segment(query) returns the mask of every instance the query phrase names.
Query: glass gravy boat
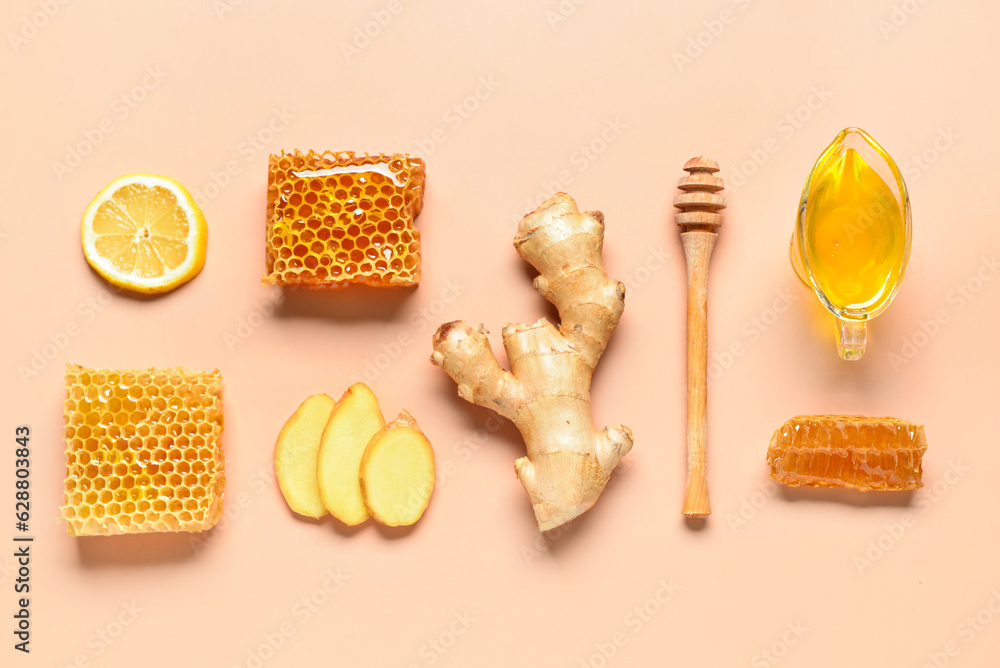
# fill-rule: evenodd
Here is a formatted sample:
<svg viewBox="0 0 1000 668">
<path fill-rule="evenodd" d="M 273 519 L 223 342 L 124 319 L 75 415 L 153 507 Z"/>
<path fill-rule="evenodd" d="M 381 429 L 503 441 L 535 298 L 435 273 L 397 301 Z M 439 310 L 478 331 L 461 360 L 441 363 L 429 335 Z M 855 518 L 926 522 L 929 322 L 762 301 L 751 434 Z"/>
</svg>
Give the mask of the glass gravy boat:
<svg viewBox="0 0 1000 668">
<path fill-rule="evenodd" d="M 823 306 L 835 316 L 837 349 L 841 359 L 856 360 L 863 356 L 867 343 L 867 321 L 883 312 L 892 301 L 904 276 L 911 247 L 911 218 L 908 192 L 898 167 L 885 150 L 863 130 L 851 127 L 842 131 L 819 157 L 808 176 L 802 191 L 796 224 L 791 243 L 791 262 L 799 278 L 814 291 Z"/>
</svg>

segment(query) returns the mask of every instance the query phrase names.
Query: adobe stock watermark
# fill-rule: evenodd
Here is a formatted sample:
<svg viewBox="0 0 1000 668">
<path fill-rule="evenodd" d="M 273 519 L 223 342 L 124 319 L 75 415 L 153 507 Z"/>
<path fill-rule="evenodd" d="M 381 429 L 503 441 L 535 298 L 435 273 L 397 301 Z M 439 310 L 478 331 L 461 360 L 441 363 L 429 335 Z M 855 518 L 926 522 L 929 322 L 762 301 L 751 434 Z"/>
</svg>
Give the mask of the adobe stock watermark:
<svg viewBox="0 0 1000 668">
<path fill-rule="evenodd" d="M 553 179 L 542 181 L 540 191 L 533 197 L 525 198 L 522 212 L 513 212 L 510 219 L 512 223 L 517 223 L 528 213 L 536 209 L 539 205 L 557 192 L 566 191 L 576 178 L 585 172 L 619 140 L 629 125 L 622 120 L 621 116 L 606 118 L 602 126 L 591 139 L 581 144 L 570 153 L 569 166 L 557 172 Z"/>
<path fill-rule="evenodd" d="M 666 264 L 667 260 L 670 256 L 663 245 L 657 247 L 649 246 L 646 257 L 640 264 L 620 281 L 626 286 L 626 296 L 633 295 L 637 292 L 652 279 L 653 275 L 660 271 Z"/>
<path fill-rule="evenodd" d="M 707 376 L 707 382 L 709 386 L 726 372 L 733 367 L 738 359 L 747 353 L 748 349 L 775 325 L 799 298 L 790 288 L 783 288 L 778 290 L 770 304 L 755 315 L 743 322 L 739 328 L 740 337 L 730 343 L 728 347 L 712 353 L 708 363 Z"/>
<path fill-rule="evenodd" d="M 853 243 L 860 237 L 866 234 L 873 228 L 887 220 L 892 220 L 886 216 L 893 210 L 899 211 L 901 203 L 889 189 L 883 189 L 875 198 L 863 207 L 857 210 L 852 218 L 843 225 L 843 229 L 847 242 Z"/>
<path fill-rule="evenodd" d="M 948 463 L 949 468 L 929 487 L 924 487 L 915 504 L 915 510 L 902 513 L 897 521 L 885 524 L 881 533 L 877 536 L 869 540 L 863 553 L 855 555 L 853 562 L 859 576 L 863 576 L 878 563 L 919 523 L 919 519 L 930 510 L 946 495 L 952 490 L 971 469 L 959 460 L 954 460 Z"/>
<path fill-rule="evenodd" d="M 926 4 L 927 0 L 904 0 L 900 3 L 894 4 L 888 18 L 881 18 L 877 21 L 876 25 L 884 41 L 888 41 L 893 34 L 897 32 Z"/>
<path fill-rule="evenodd" d="M 113 297 L 111 289 L 103 288 L 94 295 L 89 296 L 77 304 L 74 310 L 75 317 L 68 320 L 62 327 L 48 333 L 45 341 L 37 345 L 29 351 L 27 360 L 19 363 L 16 370 L 24 386 L 36 378 L 69 347 L 74 340 L 83 334 L 85 327 L 93 323 L 107 308 Z"/>
<path fill-rule="evenodd" d="M 920 668 L 944 668 L 962 653 L 963 649 L 972 644 L 1000 615 L 1000 588 L 994 587 L 989 591 L 989 597 L 984 604 L 956 625 L 952 638 L 944 643 L 939 648 L 926 653 L 927 660 L 922 664 Z"/>
<path fill-rule="evenodd" d="M 810 629 L 800 621 L 790 621 L 785 624 L 784 630 L 778 639 L 773 642 L 767 647 L 754 654 L 750 660 L 750 665 L 754 668 L 770 668 L 778 664 L 803 637 Z"/>
<path fill-rule="evenodd" d="M 587 4 L 591 0 L 560 0 L 558 3 L 546 9 L 544 16 L 551 30 L 555 31 L 569 20 L 569 18 L 575 15 L 580 6 Z"/>
<path fill-rule="evenodd" d="M 447 459 L 438 459 L 436 469 L 436 478 L 435 487 L 439 490 L 447 480 L 457 473 L 459 468 L 456 462 L 465 463 L 489 441 L 490 436 L 498 431 L 506 420 L 495 414 L 490 414 L 481 426 L 468 435 L 453 444 L 451 448 L 452 457 Z"/>
<path fill-rule="evenodd" d="M 223 333 L 222 338 L 229 352 L 234 353 L 238 347 L 244 343 L 272 316 L 275 311 L 286 299 L 285 292 L 281 290 L 273 290 L 266 298 L 254 300 L 252 307 L 249 311 L 237 318 L 234 328 Z"/>
<path fill-rule="evenodd" d="M 12 49 L 16 54 L 32 40 L 40 34 L 71 0 L 39 0 L 36 10 L 30 14 L 22 17 L 18 31 L 8 31 L 7 38 Z"/>
<path fill-rule="evenodd" d="M 90 668 L 104 664 L 96 660 L 103 656 L 105 652 L 121 638 L 129 627 L 133 625 L 145 610 L 134 601 L 121 603 L 121 610 L 111 619 L 100 628 L 88 636 L 85 642 L 87 651 L 77 653 L 71 663 L 60 664 L 60 668 Z"/>
<path fill-rule="evenodd" d="M 246 136 L 236 147 L 236 156 L 229 160 L 218 169 L 209 170 L 207 183 L 191 191 L 193 197 L 200 208 L 205 209 L 208 204 L 220 196 L 224 190 L 230 186 L 235 178 L 243 173 L 244 165 L 253 162 L 258 155 L 267 151 L 268 147 L 282 131 L 288 128 L 296 116 L 285 107 L 273 107 L 269 119 L 257 130 Z"/>
<path fill-rule="evenodd" d="M 770 499 L 778 494 L 778 484 L 771 480 L 757 483 L 755 491 L 741 499 L 738 510 L 726 512 L 726 521 L 732 533 L 737 533 L 751 522 L 764 507 Z"/>
<path fill-rule="evenodd" d="M 422 337 L 439 324 L 440 317 L 450 305 L 455 303 L 468 287 L 457 276 L 446 280 L 440 293 L 426 305 L 419 308 L 409 316 L 409 328 L 400 330 L 393 339 L 381 343 L 379 352 L 365 359 L 360 372 L 351 375 L 351 383 L 363 382 L 372 383 L 385 371 L 409 348 L 420 338 L 422 346 L 425 342 Z"/>
<path fill-rule="evenodd" d="M 579 661 L 578 668 L 605 668 L 616 656 L 620 650 L 624 647 L 673 601 L 682 588 L 671 578 L 661 578 L 653 594 L 625 614 L 622 620 L 622 627 L 614 632 L 605 639 L 594 644 L 594 652 Z"/>
<path fill-rule="evenodd" d="M 960 136 L 950 128 L 938 128 L 935 137 L 923 151 L 912 156 L 902 164 L 901 170 L 911 182 L 915 182 L 938 161 L 942 154 L 948 151 Z M 858 213 L 854 220 L 844 226 L 848 242 L 852 242 L 886 219 L 886 215 L 890 210 L 899 208 L 900 204 L 891 192 L 885 191 L 862 209 Z"/>
<path fill-rule="evenodd" d="M 901 164 L 900 169 L 906 179 L 911 183 L 918 181 L 940 158 L 943 154 L 949 151 L 961 136 L 954 131 L 951 126 L 937 128 L 935 136 L 920 153 L 912 155 Z"/>
<path fill-rule="evenodd" d="M 424 138 L 413 140 L 416 148 L 412 154 L 425 160 L 437 151 L 439 147 L 447 142 L 451 133 L 457 130 L 481 107 L 482 103 L 492 97 L 501 84 L 493 75 L 479 75 L 476 85 L 469 93 L 446 109 L 441 115 L 441 120 L 443 124 L 436 127 Z"/>
<path fill-rule="evenodd" d="M 746 159 L 742 160 L 735 170 L 730 170 L 726 176 L 726 191 L 734 192 L 743 186 L 753 176 L 781 149 L 782 143 L 786 142 L 807 124 L 814 116 L 833 96 L 833 92 L 824 84 L 811 86 L 808 94 L 800 104 L 777 119 L 773 127 L 778 136 L 771 135 L 758 145 L 746 151 Z"/>
<path fill-rule="evenodd" d="M 290 608 L 288 618 L 261 634 L 260 641 L 248 650 L 242 662 L 233 664 L 233 668 L 260 668 L 276 656 L 278 652 L 295 634 L 299 627 L 309 622 L 343 587 L 352 578 L 338 569 L 328 569 L 325 573 L 325 579 L 314 590 L 298 599 Z"/>
<path fill-rule="evenodd" d="M 247 0 L 213 0 L 210 7 L 211 12 L 220 20 L 225 20 L 228 14 L 235 12 L 240 7 L 247 4 Z"/>
<path fill-rule="evenodd" d="M 354 58 L 359 55 L 373 43 L 405 8 L 401 0 L 389 0 L 384 7 L 371 10 L 370 14 L 371 18 L 363 24 L 355 27 L 350 41 L 341 41 L 339 45 L 340 50 L 348 64 Z"/>
<path fill-rule="evenodd" d="M 232 496 L 227 495 L 222 514 L 217 523 L 211 530 L 188 534 L 189 545 L 195 555 L 199 555 L 210 545 L 216 542 L 252 505 L 271 485 L 275 479 L 273 462 L 267 467 L 259 467 L 248 477 L 247 483 L 252 493 L 242 491 Z"/>
<path fill-rule="evenodd" d="M 683 49 L 675 50 L 673 54 L 673 61 L 678 72 L 683 72 L 685 68 L 691 65 L 716 43 L 717 39 L 726 31 L 728 27 L 735 23 L 739 15 L 730 8 L 724 8 L 716 18 L 703 20 L 702 23 L 703 29 L 694 35 L 688 37 Z M 751 5 L 751 0 L 730 0 L 739 10 L 744 11 Z"/>
<path fill-rule="evenodd" d="M 902 338 L 898 347 L 888 352 L 887 357 L 891 370 L 895 373 L 912 362 L 920 352 L 941 332 L 943 327 L 950 323 L 955 315 L 980 295 L 986 286 L 1000 271 L 1000 265 L 995 254 L 988 256 L 982 256 L 976 269 L 969 277 L 955 285 L 946 295 L 945 302 L 947 306 L 936 309 L 929 317 L 920 319 L 914 332 Z"/>
<path fill-rule="evenodd" d="M 91 126 L 84 129 L 79 139 L 73 143 L 65 145 L 62 161 L 54 160 L 51 164 L 54 175 L 59 183 L 84 163 L 86 158 L 125 122 L 140 105 L 167 79 L 168 75 L 159 65 L 151 65 L 146 67 L 140 81 L 112 101 L 109 109 L 110 113 Z"/>
<path fill-rule="evenodd" d="M 420 661 L 410 663 L 407 668 L 419 668 L 433 665 L 445 655 L 473 626 L 477 621 L 468 610 L 454 613 L 451 620 L 442 631 L 422 645 L 417 652 Z"/>
</svg>

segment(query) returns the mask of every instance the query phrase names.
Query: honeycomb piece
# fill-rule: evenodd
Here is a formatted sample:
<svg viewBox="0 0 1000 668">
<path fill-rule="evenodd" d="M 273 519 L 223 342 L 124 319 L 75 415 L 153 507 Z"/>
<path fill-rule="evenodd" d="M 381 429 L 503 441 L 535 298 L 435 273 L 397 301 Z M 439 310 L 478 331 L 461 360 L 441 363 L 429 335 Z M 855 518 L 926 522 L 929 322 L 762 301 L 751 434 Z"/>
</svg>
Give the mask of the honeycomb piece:
<svg viewBox="0 0 1000 668">
<path fill-rule="evenodd" d="M 338 287 L 352 283 L 397 287 L 416 286 L 420 279 L 420 240 L 413 221 L 421 209 L 425 177 L 423 160 L 405 155 L 356 155 L 351 152 L 296 152 L 271 155 L 269 159 L 266 242 L 266 273 L 261 284 L 321 288 Z"/>
<path fill-rule="evenodd" d="M 89 369 L 68 363 L 65 374 L 66 397 L 64 406 L 67 467 L 63 515 L 70 533 L 79 536 L 166 531 L 203 531 L 215 525 L 223 512 L 224 462 L 220 439 L 223 426 L 220 372 L 193 373 L 180 368 L 111 371 Z"/>
<path fill-rule="evenodd" d="M 872 490 L 895 491 L 921 488 L 921 461 L 927 445 L 923 426 L 895 418 L 871 418 L 858 416 L 814 415 L 794 417 L 781 426 L 772 437 L 767 456 L 771 478 L 788 486 L 843 487 L 865 491 Z"/>
</svg>

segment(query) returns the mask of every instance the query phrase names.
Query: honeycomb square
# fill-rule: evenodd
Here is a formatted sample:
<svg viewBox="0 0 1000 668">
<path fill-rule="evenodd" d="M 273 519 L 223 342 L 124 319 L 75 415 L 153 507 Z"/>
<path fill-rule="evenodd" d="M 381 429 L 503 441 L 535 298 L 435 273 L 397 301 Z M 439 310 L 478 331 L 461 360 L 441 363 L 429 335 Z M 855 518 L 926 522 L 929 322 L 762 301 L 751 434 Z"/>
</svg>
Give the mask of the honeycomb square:
<svg viewBox="0 0 1000 668">
<path fill-rule="evenodd" d="M 182 531 L 202 531 L 213 527 L 222 515 L 225 478 L 221 437 L 223 422 L 220 371 L 195 373 L 181 368 L 152 368 L 141 370 L 97 370 L 67 363 L 65 374 L 66 397 L 64 407 L 67 471 L 62 517 L 67 521 L 69 533 L 80 536 Z"/>
<path fill-rule="evenodd" d="M 420 237 L 413 221 L 422 208 L 425 173 L 423 160 L 402 154 L 358 155 L 352 152 L 296 152 L 272 154 L 269 159 L 266 240 L 266 272 L 261 284 L 318 288 L 331 288 L 357 283 L 380 287 L 418 286 L 420 278 Z"/>
</svg>

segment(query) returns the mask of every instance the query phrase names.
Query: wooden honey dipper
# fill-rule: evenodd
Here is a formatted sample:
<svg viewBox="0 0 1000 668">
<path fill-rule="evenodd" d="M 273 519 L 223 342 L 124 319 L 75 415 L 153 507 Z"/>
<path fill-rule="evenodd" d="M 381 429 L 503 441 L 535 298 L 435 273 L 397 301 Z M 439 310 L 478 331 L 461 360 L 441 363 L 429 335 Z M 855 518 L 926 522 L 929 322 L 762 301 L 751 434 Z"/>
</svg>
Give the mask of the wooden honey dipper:
<svg viewBox="0 0 1000 668">
<path fill-rule="evenodd" d="M 688 289 L 687 300 L 688 390 L 687 441 L 687 477 L 683 513 L 686 517 L 703 518 L 710 514 L 706 464 L 707 418 L 706 392 L 707 376 L 707 285 L 709 261 L 724 216 L 718 212 L 726 207 L 726 198 L 718 193 L 724 188 L 723 180 L 714 174 L 719 171 L 718 162 L 701 156 L 688 160 L 683 168 L 688 174 L 679 180 L 678 187 L 682 192 L 675 197 L 674 206 L 682 211 L 674 216 L 681 229 L 681 237 L 686 261 Z"/>
</svg>

